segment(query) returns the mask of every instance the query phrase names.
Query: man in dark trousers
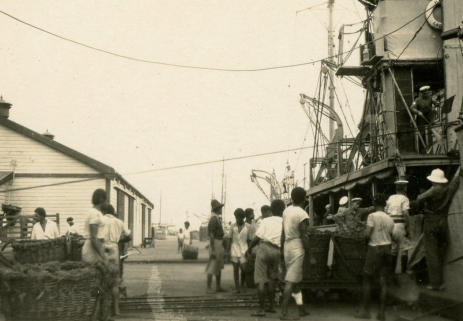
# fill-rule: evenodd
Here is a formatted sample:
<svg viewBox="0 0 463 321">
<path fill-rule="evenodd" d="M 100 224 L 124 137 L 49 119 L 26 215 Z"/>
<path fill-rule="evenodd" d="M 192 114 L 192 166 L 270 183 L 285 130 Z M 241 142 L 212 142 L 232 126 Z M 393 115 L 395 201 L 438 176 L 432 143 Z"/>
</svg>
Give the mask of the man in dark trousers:
<svg viewBox="0 0 463 321">
<path fill-rule="evenodd" d="M 362 309 L 356 316 L 357 318 L 370 319 L 369 307 L 371 292 L 371 286 L 373 282 L 373 278 L 379 274 L 380 288 L 381 286 L 380 297 L 380 308 L 377 317 L 378 320 L 385 320 L 385 308 L 387 293 L 387 278 L 392 273 L 393 265 L 393 258 L 391 254 L 391 248 L 394 224 L 393 219 L 383 211 L 386 204 L 386 199 L 384 194 L 378 193 L 374 199 L 375 212 L 371 213 L 368 217 L 365 233 L 369 241 L 365 262 L 364 270 L 363 291 L 363 296 Z"/>
<path fill-rule="evenodd" d="M 424 203 L 427 205 L 424 211 L 424 240 L 426 261 L 430 283 L 428 289 L 437 291 L 444 289 L 443 274 L 443 260 L 447 242 L 447 211 L 451 196 L 458 185 L 454 179 L 450 185 L 444 173 L 441 169 L 438 168 L 433 170 L 427 178 L 432 184 L 432 187 L 418 196 L 415 202 L 412 202 L 414 208 Z"/>
<path fill-rule="evenodd" d="M 206 270 L 207 276 L 207 289 L 208 293 L 215 293 L 212 289 L 212 279 L 214 275 L 216 278 L 216 292 L 226 292 L 221 286 L 221 272 L 224 266 L 224 246 L 223 244 L 224 232 L 222 224 L 222 212 L 223 204 L 214 199 L 211 202 L 211 217 L 208 224 L 208 232 L 210 240 L 209 249 L 209 259 Z"/>
</svg>

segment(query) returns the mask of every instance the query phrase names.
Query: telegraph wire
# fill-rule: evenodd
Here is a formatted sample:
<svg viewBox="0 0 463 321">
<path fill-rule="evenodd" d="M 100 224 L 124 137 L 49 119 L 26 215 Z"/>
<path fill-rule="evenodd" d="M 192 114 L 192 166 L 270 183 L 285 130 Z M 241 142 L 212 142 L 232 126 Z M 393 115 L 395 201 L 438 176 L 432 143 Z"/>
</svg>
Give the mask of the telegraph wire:
<svg viewBox="0 0 463 321">
<path fill-rule="evenodd" d="M 9 18 L 27 26 L 47 34 L 54 37 L 74 44 L 89 49 L 99 52 L 124 59 L 138 62 L 178 68 L 203 70 L 229 72 L 253 72 L 292 68 L 313 65 L 318 62 L 321 62 L 328 59 L 335 58 L 341 55 L 348 53 L 348 51 L 330 56 L 321 59 L 317 59 L 299 63 L 256 68 L 226 68 L 206 66 L 192 65 L 172 63 L 147 59 L 125 55 L 112 51 L 96 47 L 61 35 L 47 30 L 10 14 L 0 9 L 0 13 Z M 367 43 L 373 43 L 383 39 L 390 35 L 395 33 L 418 19 L 429 11 L 434 9 L 435 5 L 426 10 L 397 28 Z M 358 45 L 355 49 L 361 48 Z"/>
<path fill-rule="evenodd" d="M 155 168 L 134 172 L 125 173 L 121 175 L 127 176 L 143 174 L 185 168 L 194 167 L 211 164 L 247 159 L 252 158 L 292 152 L 309 149 L 312 149 L 316 147 L 325 147 L 337 143 L 322 143 L 317 145 L 305 146 L 275 151 L 259 153 L 247 155 L 232 157 L 200 162 L 195 162 L 179 165 Z M 94 178 L 90 178 L 60 182 L 57 183 L 40 185 L 25 187 L 10 189 L 0 190 L 0 193 L 4 193 L 22 190 L 27 190 L 48 187 L 71 184 L 101 179 L 101 177 Z M 366 142 L 368 143 L 372 140 L 379 138 L 383 138 L 387 136 L 395 136 L 398 134 L 407 134 L 416 133 L 416 130 L 412 129 L 413 130 L 400 131 L 392 132 L 371 136 L 369 140 L 359 140 L 360 136 L 358 134 L 355 140 L 360 144 Z"/>
</svg>

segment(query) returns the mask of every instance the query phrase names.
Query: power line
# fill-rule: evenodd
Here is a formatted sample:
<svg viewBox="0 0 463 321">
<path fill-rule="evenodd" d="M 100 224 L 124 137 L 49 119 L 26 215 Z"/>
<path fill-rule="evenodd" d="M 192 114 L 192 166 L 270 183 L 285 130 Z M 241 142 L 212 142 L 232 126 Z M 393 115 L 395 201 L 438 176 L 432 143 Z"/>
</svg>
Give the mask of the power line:
<svg viewBox="0 0 463 321">
<path fill-rule="evenodd" d="M 275 151 L 252 154 L 219 159 L 200 162 L 196 162 L 179 165 L 156 168 L 133 172 L 126 173 L 122 174 L 126 176 L 134 175 L 171 170 L 212 164 L 246 159 L 252 158 L 272 155 L 293 152 L 309 149 L 313 149 L 316 147 L 324 147 L 332 145 L 337 143 L 331 143 L 320 143 L 308 146 L 304 146 L 293 148 Z M 416 133 L 416 129 L 411 129 L 409 130 L 397 131 L 370 136 L 370 139 L 366 139 L 358 142 L 359 144 L 364 143 L 368 143 L 372 140 L 389 136 L 396 136 L 396 135 Z"/>
<path fill-rule="evenodd" d="M 348 52 L 339 53 L 325 58 L 319 59 L 293 64 L 280 65 L 257 68 L 226 68 L 203 66 L 170 63 L 166 62 L 140 58 L 126 55 L 100 48 L 80 42 L 47 30 L 10 14 L 0 9 L 0 13 L 9 18 L 32 28 L 62 40 L 102 53 L 129 60 L 144 63 L 146 63 L 171 67 L 191 69 L 230 72 L 252 72 L 272 70 L 301 67 L 314 64 L 328 59 L 335 58 Z M 422 16 L 429 10 L 433 10 L 435 5 L 412 19 L 408 21 L 399 27 L 384 35 L 368 42 L 371 43 L 381 40 L 390 35 L 402 29 Z M 356 49 L 360 48 L 359 45 Z"/>
<path fill-rule="evenodd" d="M 122 174 L 126 176 L 135 175 L 153 172 L 164 171 L 182 168 L 193 167 L 216 163 L 220 163 L 228 161 L 232 161 L 271 155 L 308 149 L 317 147 L 313 145 L 311 146 L 304 146 L 296 148 L 281 150 L 277 151 L 260 153 L 242 156 L 233 157 L 201 162 L 197 162 L 174 166 L 160 168 L 156 168 L 135 172 Z M 96 178 L 91 178 L 67 181 L 56 183 L 40 185 L 25 187 L 2 190 L 0 190 L 0 193 L 4 193 L 23 190 L 27 190 L 48 187 L 78 183 L 101 179 L 101 176 Z M 370 139 L 360 140 L 359 134 L 355 139 L 354 144 L 360 144 L 364 142 L 369 142 L 378 138 L 383 138 L 389 136 L 396 136 L 399 134 L 416 133 L 416 130 L 412 129 L 413 130 L 400 131 L 381 134 L 373 136 L 370 136 Z M 323 143 L 318 145 L 319 147 L 332 145 L 336 143 Z"/>
<path fill-rule="evenodd" d="M 0 190 L 0 193 L 4 193 L 18 191 L 34 189 L 39 188 L 50 187 L 62 185 L 66 185 L 71 184 L 84 182 L 101 179 L 101 177 L 97 177 L 95 178 L 91 178 L 76 180 L 67 181 L 56 183 L 40 185 L 32 186 L 28 187 L 14 188 L 10 189 Z"/>
</svg>

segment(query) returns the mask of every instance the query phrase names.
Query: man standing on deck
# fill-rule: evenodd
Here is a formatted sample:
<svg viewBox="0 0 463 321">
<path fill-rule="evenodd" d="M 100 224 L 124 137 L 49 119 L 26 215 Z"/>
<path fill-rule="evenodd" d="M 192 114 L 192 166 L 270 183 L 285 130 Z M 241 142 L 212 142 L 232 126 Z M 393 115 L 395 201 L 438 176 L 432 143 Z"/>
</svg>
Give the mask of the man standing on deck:
<svg viewBox="0 0 463 321">
<path fill-rule="evenodd" d="M 384 212 L 384 208 L 386 204 L 385 194 L 377 193 L 374 199 L 374 206 L 376 211 L 368 216 L 365 234 L 369 240 L 364 269 L 363 292 L 363 299 L 361 311 L 356 316 L 357 318 L 370 319 L 369 307 L 371 291 L 371 286 L 373 282 L 373 278 L 378 272 L 380 279 L 380 308 L 377 317 L 378 320 L 385 320 L 385 308 L 387 293 L 387 278 L 392 269 L 392 260 L 391 251 L 392 235 L 394 226 L 394 222 L 391 217 Z"/>
<path fill-rule="evenodd" d="M 216 280 L 216 292 L 226 292 L 221 286 L 221 272 L 224 266 L 224 248 L 223 244 L 224 232 L 222 224 L 222 212 L 223 204 L 214 199 L 211 202 L 211 209 L 212 213 L 208 225 L 208 232 L 210 240 L 209 251 L 209 260 L 206 268 L 207 278 L 207 293 L 215 293 L 212 289 L 212 279 L 215 274 Z"/>
<path fill-rule="evenodd" d="M 433 170 L 427 178 L 432 183 L 432 187 L 418 196 L 415 204 L 418 205 L 426 201 L 427 205 L 424 214 L 424 240 L 426 261 L 430 283 L 427 289 L 438 291 L 444 289 L 443 274 L 443 260 L 447 242 L 447 215 L 449 199 L 453 193 L 452 191 L 457 187 L 456 180 L 453 180 L 451 184 L 447 184 L 448 182 L 444 172 L 438 168 Z"/>
<path fill-rule="evenodd" d="M 408 229 L 410 202 L 406 194 L 408 181 L 403 179 L 399 179 L 395 182 L 396 190 L 396 194 L 391 195 L 386 202 L 385 212 L 394 220 L 394 228 L 393 233 L 395 242 L 392 245 L 392 254 L 397 257 L 396 262 L 396 266 L 395 273 L 400 274 L 403 270 L 402 265 L 403 257 L 405 258 L 410 245 L 408 238 L 407 240 Z"/>
<path fill-rule="evenodd" d="M 410 111 L 416 116 L 416 123 L 420 134 L 423 139 L 427 145 L 432 144 L 432 139 L 431 135 L 427 134 L 428 129 L 427 127 L 432 120 L 433 104 L 432 96 L 432 92 L 429 86 L 424 86 L 419 89 L 419 95 L 410 107 Z M 426 148 L 422 146 L 421 140 L 418 144 L 418 152 L 426 153 Z"/>
<path fill-rule="evenodd" d="M 309 224 L 309 215 L 304 211 L 303 207 L 305 203 L 306 191 L 301 187 L 295 187 L 291 193 L 292 205 L 285 209 L 283 213 L 283 229 L 281 237 L 282 241 L 281 251 L 283 252 L 286 267 L 285 286 L 283 296 L 281 320 L 292 320 L 288 315 L 288 306 L 291 296 L 294 297 L 299 309 L 299 316 L 303 316 L 308 315 L 303 306 L 302 294 L 298 284 L 302 281 L 303 273 L 303 263 L 306 249 L 308 248 L 307 239 Z"/>
</svg>

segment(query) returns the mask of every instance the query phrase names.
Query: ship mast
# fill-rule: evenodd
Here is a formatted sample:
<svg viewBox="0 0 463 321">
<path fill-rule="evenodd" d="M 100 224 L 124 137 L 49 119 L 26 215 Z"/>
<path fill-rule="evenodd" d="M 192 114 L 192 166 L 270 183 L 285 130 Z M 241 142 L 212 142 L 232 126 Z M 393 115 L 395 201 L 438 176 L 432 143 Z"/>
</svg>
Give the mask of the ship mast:
<svg viewBox="0 0 463 321">
<path fill-rule="evenodd" d="M 329 21 L 328 26 L 328 61 L 333 65 L 335 64 L 334 55 L 334 39 L 333 18 L 333 14 L 334 4 L 335 0 L 328 0 Z M 333 111 L 335 107 L 335 89 L 333 81 L 330 81 L 329 86 L 329 106 Z M 332 140 L 334 136 L 334 120 L 330 118 L 329 123 L 329 140 Z M 332 68 L 329 68 L 329 77 L 331 80 L 334 79 L 334 73 Z"/>
</svg>

